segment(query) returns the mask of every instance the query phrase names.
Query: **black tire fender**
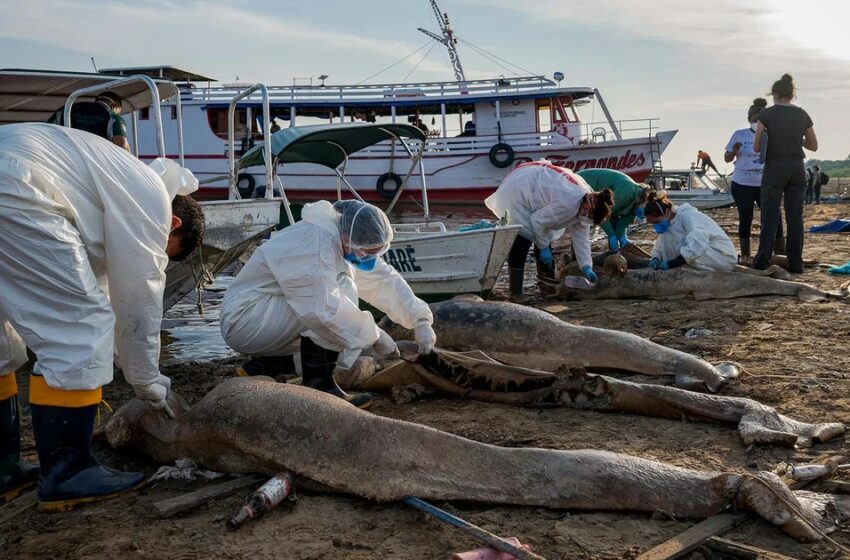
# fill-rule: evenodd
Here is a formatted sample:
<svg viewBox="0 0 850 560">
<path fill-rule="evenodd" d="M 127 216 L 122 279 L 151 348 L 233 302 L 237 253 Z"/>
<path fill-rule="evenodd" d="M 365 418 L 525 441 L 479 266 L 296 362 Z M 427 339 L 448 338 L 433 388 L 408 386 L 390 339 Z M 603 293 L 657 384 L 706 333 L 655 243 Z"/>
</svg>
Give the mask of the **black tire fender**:
<svg viewBox="0 0 850 560">
<path fill-rule="evenodd" d="M 488 157 L 492 165 L 497 168 L 505 168 L 510 166 L 515 160 L 515 153 L 512 147 L 506 143 L 500 142 L 491 147 Z"/>
<path fill-rule="evenodd" d="M 379 195 L 386 199 L 390 200 L 393 199 L 402 183 L 400 176 L 392 172 L 388 172 L 377 178 L 376 185 L 376 189 Z M 385 185 L 389 180 L 395 183 L 395 188 L 386 188 Z"/>
<path fill-rule="evenodd" d="M 236 187 L 243 199 L 244 198 L 249 198 L 253 196 L 255 185 L 255 180 L 252 175 L 245 173 L 241 173 L 237 176 L 236 183 Z M 244 186 L 239 185 L 244 181 L 245 182 Z"/>
</svg>

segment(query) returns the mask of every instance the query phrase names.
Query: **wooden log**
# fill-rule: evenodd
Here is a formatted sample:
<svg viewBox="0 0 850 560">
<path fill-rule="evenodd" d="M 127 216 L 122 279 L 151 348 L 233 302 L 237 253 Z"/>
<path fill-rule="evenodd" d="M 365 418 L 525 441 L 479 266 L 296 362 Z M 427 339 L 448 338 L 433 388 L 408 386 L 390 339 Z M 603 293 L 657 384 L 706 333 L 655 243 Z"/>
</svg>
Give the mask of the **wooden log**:
<svg viewBox="0 0 850 560">
<path fill-rule="evenodd" d="M 712 537 L 707 540 L 704 546 L 710 550 L 718 552 L 726 555 L 745 560 L 795 560 L 794 558 L 777 553 L 765 550 L 751 545 L 747 545 L 733 541 L 717 537 Z"/>
<path fill-rule="evenodd" d="M 193 509 L 214 499 L 226 496 L 244 488 L 261 484 L 264 480 L 255 476 L 245 476 L 199 489 L 179 496 L 153 503 L 153 506 L 159 516 L 164 518 Z"/>
<path fill-rule="evenodd" d="M 747 519 L 749 515 L 742 513 L 725 513 L 710 517 L 674 537 L 639 555 L 636 560 L 671 560 L 682 556 L 694 550 L 703 544 L 708 538 L 727 532 Z"/>
</svg>

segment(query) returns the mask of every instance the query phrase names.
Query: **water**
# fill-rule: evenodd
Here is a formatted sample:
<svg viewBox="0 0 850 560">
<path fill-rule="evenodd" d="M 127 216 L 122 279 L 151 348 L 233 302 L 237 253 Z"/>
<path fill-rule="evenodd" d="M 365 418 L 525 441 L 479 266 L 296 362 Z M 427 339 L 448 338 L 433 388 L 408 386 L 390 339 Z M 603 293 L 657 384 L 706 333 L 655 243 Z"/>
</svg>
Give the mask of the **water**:
<svg viewBox="0 0 850 560">
<path fill-rule="evenodd" d="M 203 304 L 203 314 L 199 313 L 197 293 L 191 293 L 165 313 L 162 324 L 163 343 L 161 357 L 162 365 L 175 365 L 189 361 L 206 362 L 238 355 L 225 344 L 220 332 L 219 321 L 220 305 L 224 292 L 233 280 L 232 272 L 227 271 L 218 277 L 213 285 L 201 293 Z M 493 214 L 482 205 L 432 205 L 430 209 L 432 221 L 441 221 L 450 230 L 485 219 L 493 219 Z M 394 223 L 414 223 L 424 221 L 421 207 L 414 203 L 406 203 L 398 207 L 393 217 Z"/>
</svg>

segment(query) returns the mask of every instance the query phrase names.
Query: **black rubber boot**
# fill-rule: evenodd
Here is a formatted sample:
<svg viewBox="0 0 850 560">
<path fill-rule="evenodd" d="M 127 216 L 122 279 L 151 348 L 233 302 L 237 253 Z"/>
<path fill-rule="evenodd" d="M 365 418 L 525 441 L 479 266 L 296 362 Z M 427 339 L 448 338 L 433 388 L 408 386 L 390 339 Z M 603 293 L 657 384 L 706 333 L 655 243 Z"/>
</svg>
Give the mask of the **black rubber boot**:
<svg viewBox="0 0 850 560">
<path fill-rule="evenodd" d="M 280 356 L 260 357 L 249 360 L 236 368 L 236 376 L 242 377 L 257 376 L 264 376 L 275 377 L 283 375 L 292 375 L 296 374 L 294 356 L 290 355 Z"/>
<path fill-rule="evenodd" d="M 774 243 L 774 247 L 773 254 L 776 255 L 786 255 L 786 241 L 784 236 L 776 236 Z"/>
<path fill-rule="evenodd" d="M 136 472 L 121 472 L 102 465 L 91 454 L 91 442 L 97 405 L 72 408 L 31 404 L 33 427 L 41 469 L 38 485 L 38 502 L 40 510 L 46 512 L 68 511 L 81 504 L 105 500 L 144 484 L 145 474 Z"/>
<path fill-rule="evenodd" d="M 372 397 L 366 393 L 356 393 L 348 394 L 339 387 L 333 377 L 333 373 L 339 353 L 321 347 L 307 337 L 302 336 L 300 340 L 301 345 L 302 385 L 336 396 L 350 403 L 359 408 L 365 408 L 371 403 Z"/>
<path fill-rule="evenodd" d="M 0 503 L 5 503 L 15 498 L 22 492 L 34 486 L 38 479 L 38 465 L 20 460 L 20 411 L 16 394 L 0 402 Z"/>
<path fill-rule="evenodd" d="M 528 297 L 523 292 L 524 272 L 524 268 L 509 268 L 508 272 L 509 276 L 509 301 L 520 304 L 527 303 Z"/>
<path fill-rule="evenodd" d="M 740 248 L 740 253 L 739 264 L 745 266 L 749 266 L 752 264 L 751 249 L 751 242 L 750 238 L 739 238 Z"/>
<path fill-rule="evenodd" d="M 556 290 L 558 282 L 555 275 L 554 265 L 548 265 L 540 260 L 540 250 L 535 246 L 534 251 L 538 281 L 538 287 L 543 294 L 554 294 Z"/>
</svg>

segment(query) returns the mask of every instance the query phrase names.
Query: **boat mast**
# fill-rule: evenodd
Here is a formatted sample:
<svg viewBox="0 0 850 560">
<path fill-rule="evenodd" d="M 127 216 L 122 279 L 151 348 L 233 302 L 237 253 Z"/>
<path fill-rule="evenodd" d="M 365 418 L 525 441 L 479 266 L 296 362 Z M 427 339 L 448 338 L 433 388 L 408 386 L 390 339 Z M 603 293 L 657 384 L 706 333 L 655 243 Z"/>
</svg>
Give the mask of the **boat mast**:
<svg viewBox="0 0 850 560">
<path fill-rule="evenodd" d="M 437 4 L 436 0 L 429 0 L 442 34 L 442 36 L 436 34 L 422 28 L 418 28 L 419 31 L 444 45 L 447 48 L 457 82 L 465 83 L 466 79 L 456 47 L 457 40 L 452 29 L 451 29 L 447 13 L 441 12 Z"/>
</svg>

